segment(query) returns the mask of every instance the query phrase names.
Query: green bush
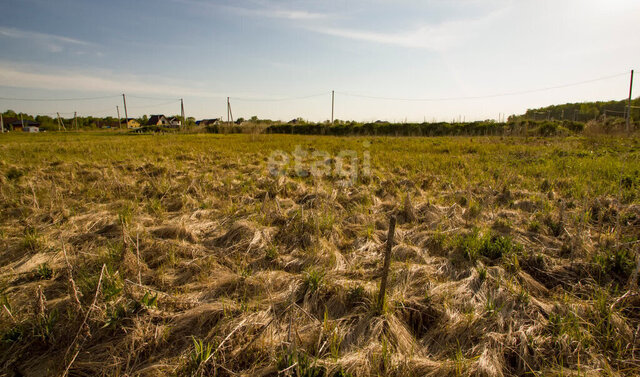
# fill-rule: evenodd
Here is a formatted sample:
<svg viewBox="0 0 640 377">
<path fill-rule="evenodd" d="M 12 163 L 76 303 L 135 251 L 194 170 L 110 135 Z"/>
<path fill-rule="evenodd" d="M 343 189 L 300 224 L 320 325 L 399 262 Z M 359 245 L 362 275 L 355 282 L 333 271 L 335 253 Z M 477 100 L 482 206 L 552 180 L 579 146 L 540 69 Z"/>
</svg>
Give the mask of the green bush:
<svg viewBox="0 0 640 377">
<path fill-rule="evenodd" d="M 493 234 L 489 232 L 481 236 L 477 230 L 473 232 L 457 239 L 457 247 L 469 261 L 475 261 L 480 257 L 484 257 L 491 260 L 495 260 L 512 253 L 522 250 L 522 246 L 514 242 L 508 237 Z"/>
</svg>

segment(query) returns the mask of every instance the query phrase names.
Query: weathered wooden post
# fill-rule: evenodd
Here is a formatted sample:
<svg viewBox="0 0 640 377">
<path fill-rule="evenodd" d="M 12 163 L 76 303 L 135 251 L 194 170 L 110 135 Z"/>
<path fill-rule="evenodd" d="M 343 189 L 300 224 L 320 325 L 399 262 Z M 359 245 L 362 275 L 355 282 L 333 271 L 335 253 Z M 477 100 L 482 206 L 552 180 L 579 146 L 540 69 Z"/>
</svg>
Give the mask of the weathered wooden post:
<svg viewBox="0 0 640 377">
<path fill-rule="evenodd" d="M 378 304 L 377 311 L 379 314 L 383 312 L 387 281 L 390 267 L 391 259 L 391 254 L 393 245 L 395 230 L 396 220 L 396 216 L 391 216 L 389 226 L 387 241 L 386 245 L 384 262 L 382 275 L 379 292 L 377 306 Z"/>
</svg>

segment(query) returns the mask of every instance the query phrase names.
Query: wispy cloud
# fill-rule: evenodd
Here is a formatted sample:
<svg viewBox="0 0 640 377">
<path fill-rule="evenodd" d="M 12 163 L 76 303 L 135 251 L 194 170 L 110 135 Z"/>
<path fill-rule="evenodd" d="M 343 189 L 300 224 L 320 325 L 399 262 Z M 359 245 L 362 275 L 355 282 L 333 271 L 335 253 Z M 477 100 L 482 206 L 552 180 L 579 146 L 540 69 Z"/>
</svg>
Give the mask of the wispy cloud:
<svg viewBox="0 0 640 377">
<path fill-rule="evenodd" d="M 0 62 L 0 82 L 5 86 L 22 88 L 56 90 L 68 90 L 90 92 L 100 92 L 154 94 L 160 95 L 169 93 L 179 96 L 197 96 L 208 97 L 221 95 L 199 87 L 195 84 L 191 86 L 186 85 L 182 82 L 174 82 L 165 78 L 135 76 L 137 75 L 117 75 L 111 72 L 94 72 L 82 73 L 60 70 L 54 70 L 38 65 L 25 65 L 21 66 L 11 62 Z"/>
<path fill-rule="evenodd" d="M 455 47 L 464 41 L 473 37 L 497 21 L 506 10 L 502 9 L 487 14 L 479 18 L 473 19 L 458 19 L 435 24 L 426 24 L 408 30 L 398 31 L 376 31 L 328 26 L 307 26 L 309 30 L 319 33 L 337 37 L 410 48 L 417 48 L 438 51 Z"/>
<path fill-rule="evenodd" d="M 255 17 L 261 17 L 278 19 L 297 20 L 317 20 L 326 18 L 330 15 L 327 14 L 305 10 L 284 8 L 280 6 L 276 6 L 272 3 L 258 0 L 249 2 L 251 3 L 245 6 L 239 5 L 235 2 L 231 5 L 223 4 L 201 0 L 173 0 L 178 2 L 216 10 L 225 10 L 239 15 Z"/>
<path fill-rule="evenodd" d="M 34 39 L 52 41 L 62 43 L 80 45 L 91 45 L 91 43 L 77 39 L 56 35 L 23 30 L 14 28 L 0 27 L 0 35 L 7 37 L 15 38 Z"/>
<path fill-rule="evenodd" d="M 77 39 L 63 36 L 13 28 L 4 27 L 0 27 L 0 37 L 16 39 L 23 39 L 39 45 L 48 51 L 53 53 L 62 52 L 67 47 L 73 47 L 76 49 L 89 47 L 93 45 L 92 43 Z"/>
<path fill-rule="evenodd" d="M 245 15 L 263 17 L 284 19 L 293 20 L 315 20 L 327 18 L 327 15 L 322 13 L 318 13 L 301 10 L 282 9 L 274 8 L 253 9 L 236 7 L 231 6 L 226 8 L 237 13 Z"/>
</svg>

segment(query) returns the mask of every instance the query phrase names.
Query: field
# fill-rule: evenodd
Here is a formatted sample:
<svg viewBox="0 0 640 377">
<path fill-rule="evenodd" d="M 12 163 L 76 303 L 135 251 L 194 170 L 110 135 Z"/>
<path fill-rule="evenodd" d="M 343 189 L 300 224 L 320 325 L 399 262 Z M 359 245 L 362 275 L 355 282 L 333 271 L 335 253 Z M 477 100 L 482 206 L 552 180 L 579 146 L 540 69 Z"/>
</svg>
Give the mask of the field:
<svg viewBox="0 0 640 377">
<path fill-rule="evenodd" d="M 0 135 L 0 376 L 201 376 L 632 376 L 640 374 L 640 298 L 637 287 L 640 226 L 640 139 L 636 137 L 348 137 L 284 135 L 133 135 L 83 132 Z M 390 217 L 398 219 L 386 297 L 381 311 L 377 301 Z"/>
</svg>

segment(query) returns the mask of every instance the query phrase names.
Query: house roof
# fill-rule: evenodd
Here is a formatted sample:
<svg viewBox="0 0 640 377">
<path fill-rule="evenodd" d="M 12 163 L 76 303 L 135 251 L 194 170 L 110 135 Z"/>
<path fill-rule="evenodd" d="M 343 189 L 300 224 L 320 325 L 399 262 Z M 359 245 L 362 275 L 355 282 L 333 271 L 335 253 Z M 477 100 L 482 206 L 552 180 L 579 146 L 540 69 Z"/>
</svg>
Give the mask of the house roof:
<svg viewBox="0 0 640 377">
<path fill-rule="evenodd" d="M 160 115 L 151 115 L 148 121 L 147 122 L 148 125 L 157 125 L 157 123 L 161 121 L 162 118 L 167 119 L 163 114 L 158 114 Z"/>
<path fill-rule="evenodd" d="M 213 118 L 211 119 L 203 119 L 196 122 L 197 125 L 207 125 L 212 124 L 216 122 L 220 121 L 220 118 Z"/>
<path fill-rule="evenodd" d="M 20 121 L 22 120 L 17 120 L 10 123 L 13 126 L 23 126 L 21 125 L 28 126 L 40 126 L 40 123 L 35 121 L 30 120 L 26 120 Z"/>
</svg>

